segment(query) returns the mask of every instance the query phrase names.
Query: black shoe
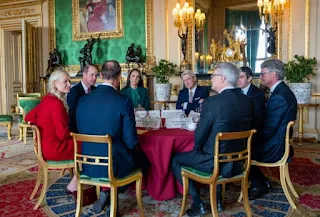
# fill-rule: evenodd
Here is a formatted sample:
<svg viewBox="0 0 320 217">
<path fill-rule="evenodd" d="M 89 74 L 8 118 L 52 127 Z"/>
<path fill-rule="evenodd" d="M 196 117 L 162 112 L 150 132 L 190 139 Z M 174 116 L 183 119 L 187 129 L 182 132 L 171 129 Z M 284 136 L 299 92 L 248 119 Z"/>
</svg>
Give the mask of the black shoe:
<svg viewBox="0 0 320 217">
<path fill-rule="evenodd" d="M 205 204 L 203 203 L 198 204 L 200 205 L 192 205 L 192 208 L 187 210 L 186 212 L 190 217 L 202 215 L 209 213 L 209 209 L 207 209 Z"/>
<path fill-rule="evenodd" d="M 269 190 L 268 188 L 253 188 L 249 189 L 249 200 L 254 200 L 258 198 L 259 198 L 265 194 L 267 194 Z"/>
<path fill-rule="evenodd" d="M 93 211 L 97 214 L 104 210 L 105 208 L 107 208 L 105 207 L 110 205 L 110 196 L 109 192 L 103 191 L 101 191 L 100 194 L 100 198 L 96 201 L 94 202 L 93 207 Z"/>
<path fill-rule="evenodd" d="M 222 201 L 218 200 L 217 203 L 217 208 L 218 212 L 220 212 L 224 210 L 224 207 Z"/>
</svg>

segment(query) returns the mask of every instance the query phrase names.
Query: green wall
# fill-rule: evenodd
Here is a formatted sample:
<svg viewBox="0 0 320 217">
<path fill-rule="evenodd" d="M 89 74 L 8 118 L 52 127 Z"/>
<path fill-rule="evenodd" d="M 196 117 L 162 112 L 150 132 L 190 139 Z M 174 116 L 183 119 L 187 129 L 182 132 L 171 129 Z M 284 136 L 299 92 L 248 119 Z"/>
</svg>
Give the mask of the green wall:
<svg viewBox="0 0 320 217">
<path fill-rule="evenodd" d="M 93 60 L 93 64 L 102 64 L 104 61 L 113 59 L 118 61 L 121 63 L 125 62 L 125 57 L 127 49 L 131 43 L 135 43 L 135 45 L 140 45 L 145 53 L 146 49 L 145 7 L 145 0 L 122 0 L 123 4 L 123 22 L 124 38 L 103 39 L 95 44 L 92 52 Z M 72 0 L 55 0 L 55 15 L 56 37 L 56 46 L 61 53 L 64 66 L 65 65 L 79 65 L 78 57 L 81 56 L 79 52 L 80 50 L 87 41 L 72 41 Z"/>
</svg>

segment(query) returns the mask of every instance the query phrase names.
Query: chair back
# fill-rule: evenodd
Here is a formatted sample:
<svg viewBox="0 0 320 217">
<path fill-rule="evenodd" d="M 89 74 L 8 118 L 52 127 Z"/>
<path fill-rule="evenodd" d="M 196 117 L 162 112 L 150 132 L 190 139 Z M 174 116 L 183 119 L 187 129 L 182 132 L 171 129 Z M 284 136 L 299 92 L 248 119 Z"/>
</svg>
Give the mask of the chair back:
<svg viewBox="0 0 320 217">
<path fill-rule="evenodd" d="M 29 94 L 17 94 L 17 103 L 21 113 L 22 113 L 23 117 L 23 121 L 25 118 L 26 114 L 34 108 L 40 103 L 41 99 L 40 93 L 31 93 Z"/>
<path fill-rule="evenodd" d="M 114 182 L 115 180 L 113 173 L 112 152 L 112 138 L 108 134 L 103 136 L 99 135 L 93 135 L 81 134 L 71 133 L 72 138 L 73 137 L 75 153 L 74 157 L 75 165 L 75 173 L 78 179 L 80 179 L 80 167 L 81 169 L 83 164 L 92 165 L 105 166 L 103 167 L 108 166 L 108 178 L 110 181 L 110 183 Z M 82 142 L 101 143 L 107 143 L 108 145 L 108 157 L 102 156 L 94 156 L 86 155 L 78 153 L 78 142 Z M 107 164 L 106 162 L 102 162 L 102 160 L 107 160 Z"/>
<path fill-rule="evenodd" d="M 34 146 L 34 150 L 39 162 L 42 164 L 46 164 L 46 162 L 43 158 L 42 152 L 41 141 L 41 137 L 39 129 L 36 125 L 31 125 L 30 127 L 32 128 L 33 132 L 33 138 Z"/>
<path fill-rule="evenodd" d="M 276 163 L 286 163 L 289 157 L 290 151 L 290 147 L 292 143 L 292 140 L 290 135 L 290 131 L 293 127 L 295 125 L 295 121 L 290 121 L 287 125 L 286 129 L 285 144 L 285 151 L 283 156 L 281 160 Z"/>
<path fill-rule="evenodd" d="M 241 161 L 245 161 L 245 165 L 244 172 L 245 176 L 247 176 L 249 172 L 250 168 L 251 156 L 251 147 L 252 137 L 255 132 L 256 134 L 256 129 L 252 129 L 252 130 L 237 132 L 229 132 L 223 133 L 221 132 L 217 133 L 215 140 L 215 145 L 214 150 L 215 148 L 214 157 L 214 165 L 220 165 L 220 163 L 225 163 Z M 233 140 L 237 140 L 240 139 L 245 139 L 247 140 L 245 149 L 238 152 L 222 153 L 220 155 L 219 151 L 220 141 Z M 212 179 L 217 179 L 219 175 L 219 166 L 214 166 L 213 172 L 213 176 L 211 176 L 212 181 L 214 180 Z"/>
</svg>

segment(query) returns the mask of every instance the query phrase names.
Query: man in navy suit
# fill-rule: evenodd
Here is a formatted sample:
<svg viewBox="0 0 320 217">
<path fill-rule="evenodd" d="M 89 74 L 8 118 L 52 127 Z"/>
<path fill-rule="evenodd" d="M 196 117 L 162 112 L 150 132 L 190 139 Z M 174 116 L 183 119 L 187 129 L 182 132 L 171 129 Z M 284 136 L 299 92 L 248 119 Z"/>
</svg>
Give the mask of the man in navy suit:
<svg viewBox="0 0 320 217">
<path fill-rule="evenodd" d="M 113 148 L 113 168 L 114 176 L 118 178 L 124 177 L 140 167 L 144 172 L 148 166 L 148 160 L 141 152 L 137 152 L 135 148 L 138 143 L 138 139 L 133 106 L 130 99 L 117 91 L 120 83 L 121 71 L 121 67 L 117 61 L 111 60 L 103 63 L 100 75 L 104 82 L 97 87 L 94 91 L 80 98 L 77 110 L 77 126 L 80 134 L 101 135 L 109 134 L 112 138 Z M 94 156 L 108 156 L 108 148 L 107 144 L 85 143 L 82 143 L 82 153 Z M 108 168 L 99 166 L 89 165 L 83 165 L 82 174 L 95 178 L 108 177 Z M 101 212 L 110 202 L 108 191 L 102 191 L 99 199 L 94 203 L 93 208 L 96 213 Z"/>
<path fill-rule="evenodd" d="M 183 81 L 185 88 L 179 91 L 178 99 L 176 105 L 176 109 L 183 109 L 187 115 L 189 114 L 191 110 L 196 110 L 196 109 L 201 107 L 203 100 L 209 96 L 209 91 L 207 87 L 202 87 L 198 85 L 197 86 L 196 76 L 193 71 L 189 70 L 186 70 L 186 71 L 182 73 L 181 77 Z"/>
<path fill-rule="evenodd" d="M 240 75 L 237 84 L 243 94 L 248 96 L 253 100 L 255 108 L 255 125 L 254 127 L 259 131 L 261 127 L 265 102 L 265 96 L 262 90 L 257 87 L 250 82 L 252 82 L 253 74 L 252 70 L 248 67 L 244 66 L 245 67 L 240 67 Z"/>
<path fill-rule="evenodd" d="M 79 83 L 72 87 L 70 91 L 67 96 L 67 100 L 69 108 L 68 112 L 69 118 L 69 127 L 70 131 L 77 133 L 78 133 L 77 125 L 76 120 L 76 112 L 79 99 L 86 94 L 91 92 L 91 91 L 97 87 L 94 86 L 97 78 L 98 71 L 95 65 L 86 65 L 83 70 L 83 75 L 82 79 Z"/>
<path fill-rule="evenodd" d="M 287 85 L 282 81 L 285 71 L 284 64 L 280 60 L 274 59 L 269 59 L 261 64 L 261 72 L 260 77 L 263 85 L 269 87 L 270 91 L 270 95 L 265 105 L 263 121 L 263 128 L 257 135 L 262 142 L 261 144 L 254 144 L 252 148 L 253 153 L 252 158 L 257 161 L 271 163 L 276 162 L 282 158 L 285 150 L 285 137 L 287 124 L 291 121 L 296 120 L 297 110 L 297 101 L 294 95 Z M 249 195 L 250 199 L 254 199 L 268 192 L 269 188 L 267 179 L 262 174 L 258 167 L 252 165 L 250 172 L 251 189 L 249 191 Z M 294 150 L 290 150 L 292 156 Z"/>
<path fill-rule="evenodd" d="M 213 166 L 220 166 L 220 174 L 226 178 L 242 173 L 242 165 L 237 163 L 230 163 L 218 165 L 214 165 L 214 153 L 215 137 L 218 132 L 232 132 L 243 131 L 252 129 L 254 117 L 254 105 L 251 99 L 243 95 L 235 88 L 240 72 L 239 68 L 231 63 L 218 63 L 211 77 L 212 89 L 219 93 L 204 100 L 202 113 L 195 133 L 194 149 L 190 152 L 176 153 L 172 160 L 171 166 L 174 174 L 178 181 L 182 184 L 181 169 L 182 166 L 188 166 L 206 172 L 213 172 Z M 205 205 L 195 187 L 194 181 L 189 180 L 189 193 L 192 197 L 193 201 L 192 208 L 187 210 L 187 214 L 190 216 L 204 215 L 210 211 Z M 220 144 L 220 153 L 233 152 L 241 151 L 245 149 L 243 140 L 238 141 L 222 141 Z M 221 186 L 217 187 L 217 205 L 218 211 L 223 211 L 221 190 Z"/>
</svg>

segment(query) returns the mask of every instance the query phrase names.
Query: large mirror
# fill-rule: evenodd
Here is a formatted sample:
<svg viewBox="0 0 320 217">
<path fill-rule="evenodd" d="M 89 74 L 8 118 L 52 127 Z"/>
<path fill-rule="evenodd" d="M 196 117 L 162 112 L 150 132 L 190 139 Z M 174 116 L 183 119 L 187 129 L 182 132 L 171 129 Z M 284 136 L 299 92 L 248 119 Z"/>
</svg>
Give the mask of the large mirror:
<svg viewBox="0 0 320 217">
<path fill-rule="evenodd" d="M 194 69 L 199 74 L 205 74 L 210 73 L 210 69 L 214 66 L 214 60 L 212 63 L 212 45 L 213 40 L 220 47 L 229 46 L 229 43 L 223 31 L 227 30 L 228 35 L 235 41 L 239 40 L 245 43 L 244 50 L 241 60 L 237 60 L 237 64 L 240 66 L 245 65 L 249 66 L 258 76 L 260 72 L 260 65 L 263 61 L 272 56 L 267 52 L 269 45 L 269 31 L 266 30 L 264 22 L 262 22 L 259 16 L 259 9 L 256 4 L 256 0 L 244 5 L 241 1 L 233 0 L 215 1 L 195 0 L 195 10 L 200 9 L 206 14 L 203 30 L 199 31 L 195 26 L 194 31 L 195 31 L 194 46 Z M 280 28 L 277 29 L 277 44 L 279 47 L 281 23 L 279 23 Z"/>
</svg>

